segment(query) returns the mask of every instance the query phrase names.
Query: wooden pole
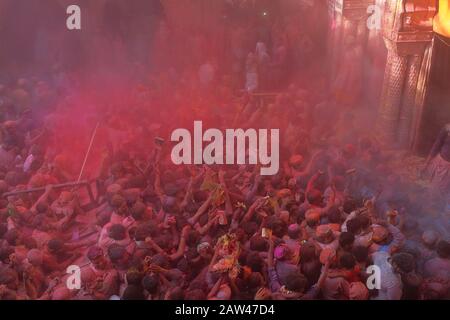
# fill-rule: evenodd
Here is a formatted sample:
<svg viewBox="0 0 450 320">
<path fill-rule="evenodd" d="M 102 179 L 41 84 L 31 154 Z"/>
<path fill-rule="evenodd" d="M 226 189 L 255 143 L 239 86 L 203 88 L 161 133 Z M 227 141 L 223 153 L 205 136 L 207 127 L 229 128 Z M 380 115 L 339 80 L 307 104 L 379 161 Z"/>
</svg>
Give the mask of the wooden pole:
<svg viewBox="0 0 450 320">
<path fill-rule="evenodd" d="M 96 125 L 96 126 L 91 137 L 91 138 L 86 154 L 81 168 L 77 182 L 79 182 L 80 181 L 86 164 L 95 138 L 97 130 L 99 126 L 100 122 L 99 121 Z"/>
<path fill-rule="evenodd" d="M 13 196 L 16 195 L 35 192 L 45 191 L 46 187 L 36 187 L 38 188 L 33 188 L 3 193 L 3 197 Z M 80 186 L 90 184 L 86 181 L 78 181 L 76 182 L 70 182 L 59 184 L 53 185 L 53 189 L 72 187 Z"/>
</svg>

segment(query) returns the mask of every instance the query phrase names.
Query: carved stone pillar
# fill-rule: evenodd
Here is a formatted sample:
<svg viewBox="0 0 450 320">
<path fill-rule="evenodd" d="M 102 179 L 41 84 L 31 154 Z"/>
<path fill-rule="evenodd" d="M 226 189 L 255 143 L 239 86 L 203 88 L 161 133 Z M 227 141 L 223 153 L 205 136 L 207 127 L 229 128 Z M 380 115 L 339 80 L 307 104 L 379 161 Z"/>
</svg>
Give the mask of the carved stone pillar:
<svg viewBox="0 0 450 320">
<path fill-rule="evenodd" d="M 332 80 L 336 78 L 336 75 L 338 63 L 338 57 L 340 56 L 342 40 L 343 26 L 343 19 L 342 15 L 337 12 L 335 8 L 335 4 L 336 0 L 329 0 L 328 4 L 329 8 L 329 19 L 330 23 L 329 27 L 330 29 L 328 42 L 329 46 L 329 56 L 330 70 L 331 74 L 330 79 Z"/>
<path fill-rule="evenodd" d="M 400 110 L 398 129 L 398 142 L 400 146 L 405 147 L 409 147 L 412 126 L 412 122 L 415 111 L 416 103 L 415 105 L 416 97 L 418 80 L 424 52 L 420 55 L 413 55 L 409 58 L 408 65 L 408 72 L 407 76 L 404 90 L 404 94 Z"/>
<path fill-rule="evenodd" d="M 423 99 L 419 99 L 420 94 L 425 90 L 426 81 L 418 81 L 425 76 L 421 73 L 428 68 L 422 68 L 423 64 L 430 61 L 425 61 L 424 57 L 430 58 L 430 54 L 424 55 L 432 44 L 433 35 L 432 28 L 433 18 L 436 12 L 435 0 L 387 0 L 384 17 L 383 34 L 388 52 L 388 58 L 386 67 L 377 127 L 381 141 L 388 145 L 404 148 L 410 148 L 412 144 L 411 138 L 413 134 L 416 113 L 423 103 Z"/>
<path fill-rule="evenodd" d="M 338 70 L 339 63 L 342 61 L 342 57 L 345 53 L 345 44 L 351 39 L 362 45 L 363 51 L 363 57 L 367 46 L 368 30 L 367 25 L 368 11 L 368 7 L 374 4 L 376 0 L 329 0 L 329 8 L 331 20 L 331 29 L 329 42 L 330 46 L 331 74 L 330 79 L 333 81 L 336 77 Z"/>
</svg>

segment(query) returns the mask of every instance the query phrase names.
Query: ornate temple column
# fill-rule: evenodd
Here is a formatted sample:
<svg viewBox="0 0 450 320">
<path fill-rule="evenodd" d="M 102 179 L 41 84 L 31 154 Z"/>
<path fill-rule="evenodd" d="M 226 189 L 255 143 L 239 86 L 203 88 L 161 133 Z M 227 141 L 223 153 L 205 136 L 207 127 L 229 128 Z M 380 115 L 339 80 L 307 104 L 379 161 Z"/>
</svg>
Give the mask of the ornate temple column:
<svg viewBox="0 0 450 320">
<path fill-rule="evenodd" d="M 430 53 L 433 37 L 433 18 L 436 13 L 435 0 L 387 0 L 385 10 L 383 29 L 383 36 L 388 50 L 388 54 L 377 126 L 377 130 L 382 142 L 388 145 L 404 148 L 410 148 L 412 144 L 411 138 L 414 134 L 417 110 L 421 108 L 420 104 L 423 104 L 423 93 L 426 87 L 427 81 L 425 81 L 427 68 L 422 67 L 430 62 L 431 57 Z"/>
<path fill-rule="evenodd" d="M 353 40 L 362 45 L 364 52 L 367 47 L 368 30 L 367 25 L 368 11 L 368 7 L 374 4 L 376 0 L 329 0 L 328 4 L 330 17 L 330 29 L 331 29 L 329 41 L 330 47 L 331 79 L 334 80 L 338 71 L 338 67 L 343 54 L 345 54 L 345 45 L 349 40 Z"/>
<path fill-rule="evenodd" d="M 365 56 L 364 63 L 365 77 L 363 81 L 365 85 L 365 105 L 372 116 L 376 114 L 380 102 L 380 94 L 382 87 L 384 76 L 384 71 L 386 64 L 388 51 L 387 51 L 382 33 L 382 22 L 385 4 L 386 0 L 376 0 L 374 6 L 369 9 L 371 15 L 368 21 L 368 26 L 367 55 Z"/>
<path fill-rule="evenodd" d="M 329 56 L 328 60 L 330 64 L 329 68 L 331 75 L 331 79 L 335 79 L 337 70 L 337 63 L 340 50 L 339 46 L 340 46 L 342 34 L 342 16 L 336 12 L 335 5 L 336 0 L 329 0 L 328 4 L 329 24 L 329 30 L 330 30 L 328 38 L 328 44 L 329 48 L 328 52 Z"/>
</svg>

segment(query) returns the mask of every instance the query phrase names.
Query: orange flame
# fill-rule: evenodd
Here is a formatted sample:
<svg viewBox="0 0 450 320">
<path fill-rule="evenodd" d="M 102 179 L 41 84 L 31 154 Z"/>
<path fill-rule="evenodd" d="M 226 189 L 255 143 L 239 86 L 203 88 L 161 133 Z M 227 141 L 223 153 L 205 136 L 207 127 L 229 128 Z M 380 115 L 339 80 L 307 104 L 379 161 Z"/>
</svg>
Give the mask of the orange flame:
<svg viewBox="0 0 450 320">
<path fill-rule="evenodd" d="M 439 11 L 438 15 L 434 18 L 434 25 L 433 30 L 437 33 L 446 37 L 450 37 L 450 0 L 439 0 Z"/>
</svg>

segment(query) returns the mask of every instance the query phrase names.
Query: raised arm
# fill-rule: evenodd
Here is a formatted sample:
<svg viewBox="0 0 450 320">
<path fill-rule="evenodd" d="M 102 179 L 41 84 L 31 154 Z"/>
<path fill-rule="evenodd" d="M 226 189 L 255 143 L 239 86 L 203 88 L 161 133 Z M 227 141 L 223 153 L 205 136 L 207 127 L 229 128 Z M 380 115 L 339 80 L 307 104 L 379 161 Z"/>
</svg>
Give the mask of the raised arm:
<svg viewBox="0 0 450 320">
<path fill-rule="evenodd" d="M 320 151 L 316 151 L 311 157 L 308 163 L 304 169 L 300 171 L 295 173 L 295 177 L 305 176 L 310 174 L 313 168 L 315 161 L 322 151 L 318 150 Z"/>
<path fill-rule="evenodd" d="M 33 205 L 30 209 L 31 212 L 36 212 L 36 208 L 38 204 L 42 202 L 46 202 L 53 188 L 52 185 L 48 185 L 45 187 L 45 191 Z"/>
<path fill-rule="evenodd" d="M 219 181 L 221 185 L 224 192 L 225 202 L 225 211 L 228 216 L 231 216 L 233 213 L 233 208 L 231 200 L 226 183 L 225 178 L 225 171 L 221 170 L 219 172 Z"/>
<path fill-rule="evenodd" d="M 274 292 L 278 292 L 282 286 L 279 279 L 277 272 L 275 268 L 274 259 L 274 242 L 272 238 L 270 238 L 269 241 L 269 248 L 267 262 L 267 270 L 269 281 L 269 286 L 271 291 Z"/>
<path fill-rule="evenodd" d="M 224 277 L 222 276 L 221 276 L 212 288 L 208 294 L 207 298 L 210 299 L 211 299 L 216 296 L 221 286 L 224 281 Z"/>
<path fill-rule="evenodd" d="M 188 219 L 188 222 L 192 225 L 194 225 L 198 220 L 206 211 L 210 205 L 212 200 L 213 194 L 215 193 L 211 192 L 207 200 L 202 204 L 194 215 L 194 216 Z"/>
<path fill-rule="evenodd" d="M 200 235 L 204 235 L 207 234 L 207 233 L 216 222 L 219 218 L 219 216 L 215 215 L 213 217 L 209 219 L 208 223 L 207 223 L 202 227 L 196 230 L 200 233 Z"/>
<path fill-rule="evenodd" d="M 159 165 L 156 165 L 155 168 L 155 176 L 154 187 L 155 191 L 161 202 L 165 201 L 164 200 L 164 192 L 161 186 L 161 182 L 160 171 Z"/>
<path fill-rule="evenodd" d="M 251 189 L 248 193 L 245 198 L 246 202 L 248 203 L 252 202 L 258 191 L 259 186 L 261 182 L 262 178 L 261 176 L 257 174 L 254 178 L 254 184 L 253 184 Z"/>
<path fill-rule="evenodd" d="M 318 172 L 312 176 L 309 180 L 307 184 L 307 185 L 305 193 L 306 194 L 311 191 L 314 187 L 316 182 L 321 175 L 322 174 Z"/>
<path fill-rule="evenodd" d="M 169 259 L 173 261 L 178 259 L 178 258 L 182 257 L 185 251 L 186 247 L 186 238 L 190 229 L 190 226 L 188 225 L 183 228 L 177 252 L 169 256 Z"/>
<path fill-rule="evenodd" d="M 330 256 L 329 258 L 322 269 L 321 275 L 320 276 L 316 284 L 317 289 L 321 289 L 322 288 L 327 277 L 331 261 L 334 256 Z"/>
<path fill-rule="evenodd" d="M 145 243 L 149 245 L 151 249 L 152 249 L 158 253 L 158 254 L 167 255 L 167 253 L 156 243 L 155 243 L 151 237 L 147 237 L 145 240 Z"/>
<path fill-rule="evenodd" d="M 242 220 L 243 223 L 252 219 L 255 213 L 267 200 L 266 198 L 259 198 L 253 203 L 244 216 Z"/>
<path fill-rule="evenodd" d="M 183 209 L 184 209 L 192 199 L 192 193 L 193 181 L 193 177 L 191 177 L 189 181 L 185 195 L 182 202 L 181 201 L 180 208 Z"/>
</svg>

